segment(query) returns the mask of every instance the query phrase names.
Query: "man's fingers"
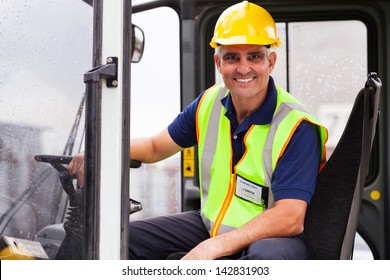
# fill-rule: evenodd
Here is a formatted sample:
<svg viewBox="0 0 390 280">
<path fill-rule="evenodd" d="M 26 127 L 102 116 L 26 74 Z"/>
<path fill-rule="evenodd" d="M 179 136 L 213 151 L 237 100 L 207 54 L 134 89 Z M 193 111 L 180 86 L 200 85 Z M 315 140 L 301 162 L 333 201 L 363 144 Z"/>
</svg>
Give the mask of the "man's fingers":
<svg viewBox="0 0 390 280">
<path fill-rule="evenodd" d="M 82 162 L 78 167 L 77 176 L 78 186 L 81 188 L 85 187 L 84 186 L 84 161 L 82 161 Z"/>
<path fill-rule="evenodd" d="M 68 170 L 71 176 L 77 179 L 79 188 L 83 188 L 84 186 L 84 153 L 79 153 L 73 157 L 73 159 L 68 166 Z"/>
</svg>

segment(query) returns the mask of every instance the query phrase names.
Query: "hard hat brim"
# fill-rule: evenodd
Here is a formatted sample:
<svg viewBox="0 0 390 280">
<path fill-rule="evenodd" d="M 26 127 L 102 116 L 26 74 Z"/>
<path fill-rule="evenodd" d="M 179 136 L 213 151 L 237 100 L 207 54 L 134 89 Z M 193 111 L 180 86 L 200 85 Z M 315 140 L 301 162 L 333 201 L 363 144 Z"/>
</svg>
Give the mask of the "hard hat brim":
<svg viewBox="0 0 390 280">
<path fill-rule="evenodd" d="M 271 39 L 269 40 L 261 40 L 260 41 L 258 37 L 242 36 L 233 36 L 235 37 L 225 38 L 218 38 L 218 40 L 214 40 L 214 38 L 211 40 L 210 45 L 212 48 L 216 48 L 220 45 L 239 45 L 243 44 L 254 45 L 260 45 L 274 47 L 278 47 L 282 44 L 281 43 L 278 37 L 276 40 Z"/>
</svg>

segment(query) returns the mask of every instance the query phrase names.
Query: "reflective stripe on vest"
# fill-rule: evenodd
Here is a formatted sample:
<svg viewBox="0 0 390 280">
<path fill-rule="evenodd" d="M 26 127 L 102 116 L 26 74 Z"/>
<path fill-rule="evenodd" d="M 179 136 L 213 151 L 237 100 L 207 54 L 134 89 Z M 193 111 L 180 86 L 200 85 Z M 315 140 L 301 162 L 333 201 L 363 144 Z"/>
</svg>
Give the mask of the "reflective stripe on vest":
<svg viewBox="0 0 390 280">
<path fill-rule="evenodd" d="M 290 95 L 277 87 L 278 95 L 276 109 L 271 124 L 265 125 L 254 125 L 249 129 L 244 138 L 246 149 L 245 153 L 232 171 L 232 151 L 230 127 L 230 123 L 225 114 L 226 110 L 219 101 L 228 94 L 227 88 L 219 86 L 214 86 L 205 93 L 200 102 L 197 111 L 197 128 L 200 184 L 201 192 L 201 212 L 203 221 L 212 236 L 228 231 L 241 226 L 265 210 L 264 207 L 237 197 L 235 193 L 237 174 L 254 183 L 269 188 L 268 208 L 273 207 L 273 197 L 271 189 L 271 182 L 272 174 L 290 139 L 300 123 L 305 120 L 317 125 L 321 139 L 322 165 L 325 161 L 325 144 L 327 137 L 326 129 L 320 126 L 316 120 L 306 112 L 303 106 Z"/>
</svg>

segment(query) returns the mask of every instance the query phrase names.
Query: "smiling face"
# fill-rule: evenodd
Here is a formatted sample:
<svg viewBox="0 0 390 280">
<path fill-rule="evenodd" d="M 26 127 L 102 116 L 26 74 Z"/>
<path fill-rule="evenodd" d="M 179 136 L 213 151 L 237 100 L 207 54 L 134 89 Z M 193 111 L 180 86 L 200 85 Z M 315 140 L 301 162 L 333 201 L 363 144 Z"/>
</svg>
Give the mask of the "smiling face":
<svg viewBox="0 0 390 280">
<path fill-rule="evenodd" d="M 268 86 L 269 76 L 272 72 L 276 59 L 276 53 L 270 52 L 265 46 L 255 45 L 225 45 L 220 46 L 219 55 L 217 53 L 214 57 L 216 65 L 223 78 L 225 86 L 230 90 L 234 104 L 245 102 L 249 102 L 258 106 L 262 103 L 266 95 Z"/>
</svg>

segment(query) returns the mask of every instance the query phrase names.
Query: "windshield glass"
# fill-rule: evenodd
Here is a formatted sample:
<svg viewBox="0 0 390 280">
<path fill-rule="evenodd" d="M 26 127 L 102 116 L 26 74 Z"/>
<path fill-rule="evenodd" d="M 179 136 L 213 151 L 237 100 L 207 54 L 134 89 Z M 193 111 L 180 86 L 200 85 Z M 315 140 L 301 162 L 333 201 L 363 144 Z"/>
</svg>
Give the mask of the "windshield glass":
<svg viewBox="0 0 390 280">
<path fill-rule="evenodd" d="M 79 108 L 83 98 L 85 87 L 82 75 L 92 67 L 92 7 L 82 0 L 52 1 L 5 0 L 0 2 L 0 57 L 2 62 L 0 68 L 0 104 L 1 108 L 0 121 L 0 235 L 4 235 L 31 240 L 44 226 L 63 222 L 67 203 L 67 198 L 58 179 L 58 172 L 50 164 L 38 162 L 33 157 L 38 154 L 52 154 L 56 155 L 73 154 L 79 150 L 83 134 L 83 120 L 80 121 L 80 129 L 76 129 Z"/>
</svg>

